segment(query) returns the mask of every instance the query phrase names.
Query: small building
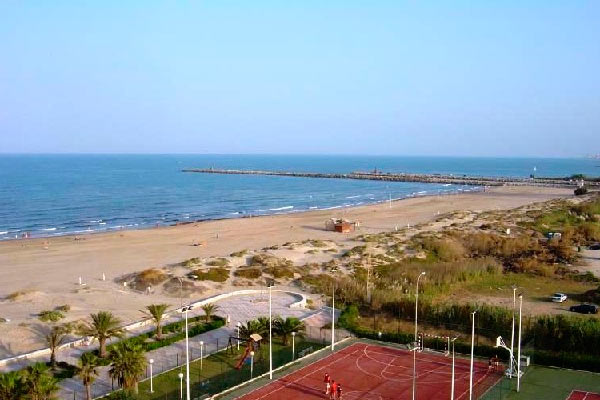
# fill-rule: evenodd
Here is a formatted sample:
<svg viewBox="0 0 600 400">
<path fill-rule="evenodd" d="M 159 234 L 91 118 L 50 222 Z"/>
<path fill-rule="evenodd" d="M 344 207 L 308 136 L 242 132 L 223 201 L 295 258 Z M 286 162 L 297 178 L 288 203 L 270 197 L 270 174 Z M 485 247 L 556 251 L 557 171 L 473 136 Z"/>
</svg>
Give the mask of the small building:
<svg viewBox="0 0 600 400">
<path fill-rule="evenodd" d="M 342 219 L 332 218 L 325 222 L 327 223 L 325 225 L 326 230 L 333 231 L 341 233 L 350 233 L 354 231 L 359 226 L 359 222 L 353 222 Z"/>
</svg>

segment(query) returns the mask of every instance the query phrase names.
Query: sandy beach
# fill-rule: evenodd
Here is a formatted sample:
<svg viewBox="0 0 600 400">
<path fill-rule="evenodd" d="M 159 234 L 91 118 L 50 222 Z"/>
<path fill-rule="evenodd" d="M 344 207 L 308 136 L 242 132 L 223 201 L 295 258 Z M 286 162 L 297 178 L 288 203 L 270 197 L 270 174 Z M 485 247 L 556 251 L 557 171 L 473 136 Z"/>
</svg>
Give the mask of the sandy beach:
<svg viewBox="0 0 600 400">
<path fill-rule="evenodd" d="M 333 240 L 341 246 L 351 246 L 355 237 L 360 234 L 394 230 L 396 226 L 404 227 L 430 221 L 442 214 L 459 210 L 481 211 L 514 208 L 527 204 L 562 197 L 572 197 L 572 190 L 534 187 L 499 187 L 483 192 L 414 198 L 388 203 L 351 208 L 251 218 L 211 221 L 160 228 L 85 235 L 8 241 L 0 243 L 0 300 L 0 317 L 11 320 L 0 324 L 0 358 L 43 347 L 39 334 L 37 313 L 65 304 L 70 306 L 66 320 L 77 320 L 99 310 L 114 311 L 124 322 L 138 320 L 143 316 L 139 310 L 151 303 L 165 302 L 175 306 L 181 301 L 178 296 L 170 297 L 164 293 L 146 294 L 125 288 L 114 280 L 124 275 L 150 268 L 172 266 L 192 257 L 228 256 L 232 252 L 244 249 L 259 249 L 272 245 L 309 239 Z M 345 235 L 324 230 L 325 222 L 329 217 L 341 217 L 361 222 L 361 228 L 357 232 Z M 233 290 L 229 281 L 195 293 L 192 298 L 202 298 L 219 291 Z M 18 292 L 22 292 L 12 299 L 5 298 Z M 79 286 L 79 276 L 84 284 Z"/>
</svg>

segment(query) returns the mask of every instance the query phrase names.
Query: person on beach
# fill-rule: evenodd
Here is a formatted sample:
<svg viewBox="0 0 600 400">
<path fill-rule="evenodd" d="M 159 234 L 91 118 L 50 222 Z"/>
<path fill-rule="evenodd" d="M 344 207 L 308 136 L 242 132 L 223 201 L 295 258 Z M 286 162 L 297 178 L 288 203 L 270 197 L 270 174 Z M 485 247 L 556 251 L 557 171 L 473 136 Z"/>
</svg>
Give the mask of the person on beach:
<svg viewBox="0 0 600 400">
<path fill-rule="evenodd" d="M 332 378 L 331 382 L 330 395 L 330 400 L 335 400 L 338 385 Z"/>
<path fill-rule="evenodd" d="M 329 394 L 330 390 L 330 385 L 331 379 L 328 373 L 325 373 L 324 379 L 325 387 L 325 393 L 326 395 Z"/>
</svg>

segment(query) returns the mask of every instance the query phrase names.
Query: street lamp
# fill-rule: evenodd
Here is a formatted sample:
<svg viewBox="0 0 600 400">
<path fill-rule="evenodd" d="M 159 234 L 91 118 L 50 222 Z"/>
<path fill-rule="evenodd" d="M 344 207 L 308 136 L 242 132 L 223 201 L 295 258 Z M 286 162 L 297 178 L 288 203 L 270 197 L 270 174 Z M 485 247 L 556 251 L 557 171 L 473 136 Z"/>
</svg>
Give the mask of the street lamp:
<svg viewBox="0 0 600 400">
<path fill-rule="evenodd" d="M 178 376 L 180 380 L 180 399 L 183 399 L 183 377 L 184 377 L 183 373 L 180 372 L 178 375 Z"/>
<path fill-rule="evenodd" d="M 293 332 L 291 333 L 292 337 L 292 362 L 295 358 L 295 340 L 296 332 Z"/>
<path fill-rule="evenodd" d="M 252 351 L 250 352 L 251 360 L 251 368 L 250 366 L 251 372 L 251 380 L 253 377 L 253 371 L 254 357 L 254 353 L 255 355 L 254 351 Z"/>
<path fill-rule="evenodd" d="M 153 388 L 153 367 L 154 359 L 150 358 L 152 359 L 149 359 L 150 369 L 150 393 L 154 393 Z"/>
<path fill-rule="evenodd" d="M 270 284 L 269 287 L 269 379 L 272 380 L 273 375 L 273 371 L 272 348 L 272 284 Z"/>
<path fill-rule="evenodd" d="M 189 348 L 188 325 L 188 313 L 192 308 L 192 306 L 187 306 L 181 309 L 185 314 L 185 330 L 186 352 L 186 400 L 190 400 L 190 389 L 189 368 Z"/>
<path fill-rule="evenodd" d="M 522 322 L 522 305 L 523 297 L 521 293 L 519 296 L 519 318 L 518 341 L 518 356 L 516 362 L 517 360 L 517 392 L 521 391 L 520 390 L 521 365 L 521 344 Z"/>
<path fill-rule="evenodd" d="M 451 391 L 451 400 L 454 400 L 455 384 L 455 341 L 458 337 L 455 337 L 451 339 L 452 351 L 452 372 Z"/>
<path fill-rule="evenodd" d="M 202 341 L 200 341 L 200 369 L 202 372 L 203 364 L 203 350 L 204 342 Z"/>
<path fill-rule="evenodd" d="M 470 371 L 469 395 L 469 400 L 473 400 L 473 376 L 474 354 L 474 340 L 475 322 L 475 318 L 476 310 L 471 313 L 472 317 L 472 325 L 471 346 Z"/>
<path fill-rule="evenodd" d="M 335 341 L 335 283 L 332 287 L 332 313 L 331 334 L 331 349 L 332 353 L 334 351 Z"/>
<path fill-rule="evenodd" d="M 418 302 L 419 290 L 418 290 L 420 278 L 427 274 L 424 270 L 423 272 L 421 272 L 417 279 L 416 283 L 415 312 L 415 338 L 415 342 L 417 341 L 418 329 L 417 325 L 418 317 Z"/>
<path fill-rule="evenodd" d="M 515 320 L 516 298 L 516 293 L 517 287 L 513 285 L 512 290 L 513 288 L 513 302 L 512 319 L 511 342 L 510 354 L 511 353 L 510 365 L 509 369 L 510 373 L 509 378 L 512 378 L 514 371 L 513 357 L 514 351 L 514 346 L 515 324 Z"/>
<path fill-rule="evenodd" d="M 240 334 L 241 322 L 238 321 L 237 324 L 237 338 L 238 336 L 237 343 L 237 350 L 239 351 L 240 340 L 239 342 Z"/>
<path fill-rule="evenodd" d="M 416 340 L 413 344 L 413 350 L 412 348 L 413 356 L 413 371 L 412 390 L 412 400 L 416 400 L 416 353 L 419 347 L 417 342 Z"/>
</svg>

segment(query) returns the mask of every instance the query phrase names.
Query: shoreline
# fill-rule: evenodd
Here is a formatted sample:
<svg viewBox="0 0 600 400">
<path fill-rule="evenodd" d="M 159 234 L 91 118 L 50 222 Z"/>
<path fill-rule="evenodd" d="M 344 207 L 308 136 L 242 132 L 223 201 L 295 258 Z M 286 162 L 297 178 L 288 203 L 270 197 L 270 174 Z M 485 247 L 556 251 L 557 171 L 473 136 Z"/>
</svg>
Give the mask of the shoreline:
<svg viewBox="0 0 600 400">
<path fill-rule="evenodd" d="M 0 238 L 0 244 L 7 242 L 11 242 L 41 240 L 48 241 L 51 239 L 66 238 L 84 238 L 92 235 L 111 234 L 122 232 L 141 231 L 191 225 L 201 223 L 216 221 L 224 221 L 242 219 L 251 219 L 267 217 L 290 215 L 297 215 L 306 213 L 341 210 L 348 210 L 390 203 L 389 199 L 382 200 L 368 201 L 361 204 L 346 205 L 345 204 L 327 207 L 312 207 L 308 209 L 291 210 L 287 211 L 272 210 L 272 213 L 256 214 L 250 214 L 238 213 L 229 217 L 225 216 L 220 216 L 212 218 L 204 218 L 193 220 L 179 220 L 175 222 L 162 225 L 156 224 L 135 224 L 135 226 L 123 226 L 111 228 L 80 230 L 55 234 L 36 234 L 30 237 Z M 391 198 L 392 204 L 403 201 L 416 198 L 455 196 L 460 194 L 486 192 L 490 187 L 474 186 L 467 189 L 458 188 L 454 190 L 450 190 L 443 192 L 415 192 L 402 197 Z"/>
</svg>

